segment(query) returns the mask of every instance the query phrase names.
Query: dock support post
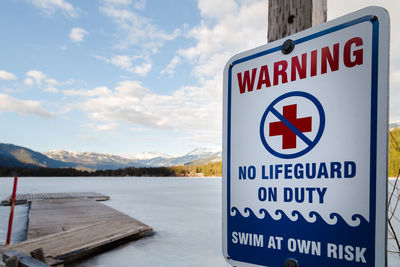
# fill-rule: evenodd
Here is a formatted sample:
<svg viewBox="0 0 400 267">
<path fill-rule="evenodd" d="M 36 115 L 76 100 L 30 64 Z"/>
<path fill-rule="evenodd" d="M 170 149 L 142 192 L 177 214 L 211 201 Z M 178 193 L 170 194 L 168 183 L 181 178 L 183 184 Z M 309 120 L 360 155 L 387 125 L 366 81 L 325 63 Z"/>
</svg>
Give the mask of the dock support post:
<svg viewBox="0 0 400 267">
<path fill-rule="evenodd" d="M 43 249 L 44 248 L 39 248 L 37 249 L 36 249 L 30 252 L 31 257 L 38 260 L 42 262 L 47 264 Z"/>
<path fill-rule="evenodd" d="M 5 260 L 5 267 L 19 267 L 19 265 L 18 258 L 16 256 L 12 256 Z"/>
<path fill-rule="evenodd" d="M 47 264 L 46 259 L 46 257 L 44 255 L 43 248 L 40 248 L 36 249 L 32 251 L 31 250 L 31 254 L 32 258 L 36 259 Z"/>
<path fill-rule="evenodd" d="M 14 216 L 15 202 L 16 193 L 18 180 L 18 177 L 14 177 L 14 182 L 12 195 L 11 200 L 11 206 L 9 218 L 8 230 L 7 235 L 6 246 L 10 244 L 11 242 L 11 237 L 13 221 Z"/>
</svg>

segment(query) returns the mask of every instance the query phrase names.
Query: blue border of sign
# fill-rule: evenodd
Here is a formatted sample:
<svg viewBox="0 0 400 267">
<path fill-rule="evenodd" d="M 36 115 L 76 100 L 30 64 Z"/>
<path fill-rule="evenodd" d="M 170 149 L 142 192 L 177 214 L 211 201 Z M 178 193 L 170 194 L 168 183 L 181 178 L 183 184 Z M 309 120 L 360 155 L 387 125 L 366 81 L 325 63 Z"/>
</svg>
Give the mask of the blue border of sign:
<svg viewBox="0 0 400 267">
<path fill-rule="evenodd" d="M 280 96 L 276 99 L 268 106 L 263 115 L 261 120 L 260 127 L 260 137 L 263 144 L 266 149 L 272 154 L 278 157 L 286 159 L 290 159 L 298 157 L 303 155 L 313 149 L 320 139 L 323 133 L 325 125 L 325 114 L 322 106 L 316 97 L 310 94 L 305 92 L 299 91 L 293 91 Z M 319 115 L 320 122 L 316 137 L 311 141 L 306 137 L 293 125 L 288 121 L 280 114 L 275 110 L 273 106 L 279 102 L 284 99 L 293 96 L 298 96 L 303 97 L 310 100 L 317 108 Z M 267 116 L 271 111 L 275 116 L 279 116 L 278 119 L 285 121 L 285 125 L 289 128 L 307 144 L 308 146 L 304 149 L 298 152 L 291 154 L 286 154 L 280 153 L 271 148 L 266 140 L 264 131 L 265 121 Z"/>
<path fill-rule="evenodd" d="M 372 229 L 376 229 L 376 185 L 377 137 L 377 124 L 378 82 L 378 64 L 379 42 L 379 18 L 373 15 L 367 15 L 350 21 L 316 33 L 294 40 L 294 44 L 300 44 L 331 33 L 368 21 L 372 23 L 372 41 L 371 94 L 371 116 L 370 139 L 370 204 L 369 202 L 370 216 L 369 221 L 372 225 Z M 229 220 L 231 209 L 231 194 L 230 190 L 231 176 L 231 112 L 232 68 L 236 65 L 256 58 L 282 50 L 280 45 L 240 59 L 233 61 L 228 70 L 228 95 L 227 134 L 227 215 L 227 228 L 226 230 L 229 234 L 230 230 Z M 372 236 L 373 244 L 375 244 L 375 231 Z M 374 250 L 372 262 L 375 262 L 375 245 Z M 228 249 L 228 256 L 229 254 L 229 247 Z"/>
</svg>

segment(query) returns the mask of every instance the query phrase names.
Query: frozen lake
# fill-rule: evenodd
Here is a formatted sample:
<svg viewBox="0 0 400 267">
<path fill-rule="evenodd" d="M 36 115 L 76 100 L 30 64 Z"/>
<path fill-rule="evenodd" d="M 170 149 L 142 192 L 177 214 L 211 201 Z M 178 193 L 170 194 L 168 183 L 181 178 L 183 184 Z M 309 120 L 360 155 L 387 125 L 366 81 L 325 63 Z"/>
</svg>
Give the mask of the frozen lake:
<svg viewBox="0 0 400 267">
<path fill-rule="evenodd" d="M 111 201 L 101 202 L 143 222 L 152 227 L 155 232 L 153 236 L 141 239 L 118 247 L 106 253 L 92 257 L 73 266 L 114 266 L 117 261 L 119 266 L 148 266 L 157 267 L 174 266 L 178 267 L 197 266 L 231 266 L 224 261 L 221 250 L 221 179 L 215 178 L 160 178 L 138 177 L 116 178 L 19 178 L 18 193 L 93 191 L 111 196 Z M 0 207 L 0 244 L 5 242 L 8 219 L 9 207 Z M 2 199 L 11 194 L 13 179 L 0 178 L 0 198 Z M 26 222 L 27 207 L 17 206 L 17 220 Z M 18 225 L 15 230 L 21 232 L 13 239 L 19 241 L 25 237 L 21 233 L 25 225 Z"/>
<path fill-rule="evenodd" d="M 112 178 L 94 177 L 86 178 L 73 177 L 69 178 L 19 178 L 18 193 L 92 191 L 102 193 L 110 196 L 111 200 L 103 203 L 129 215 L 153 227 L 156 235 L 125 244 L 107 252 L 77 263 L 72 266 L 114 266 L 117 261 L 119 266 L 133 266 L 142 267 L 146 266 L 159 267 L 185 267 L 189 266 L 214 267 L 231 266 L 225 262 L 221 252 L 221 186 L 222 179 L 214 178 L 158 178 L 140 177 Z M 27 206 L 17 206 L 14 229 L 13 241 L 18 242 L 25 238 L 27 215 Z M 0 243 L 5 243 L 8 220 L 9 207 L 0 207 Z M 0 178 L 0 200 L 11 194 L 13 178 Z M 400 257 L 389 253 L 389 267 L 400 267 Z M 395 227 L 400 230 L 400 222 L 396 221 Z M 389 184 L 393 184 L 394 180 L 390 179 Z"/>
</svg>

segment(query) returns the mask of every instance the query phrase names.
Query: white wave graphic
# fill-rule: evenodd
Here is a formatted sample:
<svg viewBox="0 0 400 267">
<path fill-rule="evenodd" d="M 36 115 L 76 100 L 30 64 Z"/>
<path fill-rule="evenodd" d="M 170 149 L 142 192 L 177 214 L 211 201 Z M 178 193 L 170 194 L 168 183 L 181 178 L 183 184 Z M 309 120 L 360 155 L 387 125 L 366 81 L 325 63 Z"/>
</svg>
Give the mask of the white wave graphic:
<svg viewBox="0 0 400 267">
<path fill-rule="evenodd" d="M 340 218 L 348 225 L 352 227 L 356 227 L 360 225 L 362 220 L 360 219 L 362 218 L 367 221 L 363 216 L 355 214 L 349 218 L 343 217 L 336 213 L 326 214 L 321 214 L 317 212 L 313 211 L 309 212 L 302 212 L 295 210 L 285 211 L 278 209 L 272 211 L 265 209 L 261 209 L 257 212 L 247 207 L 243 208 L 232 207 L 230 214 L 231 216 L 235 216 L 238 213 L 247 218 L 252 213 L 259 219 L 265 219 L 267 212 L 271 218 L 276 221 L 281 220 L 284 213 L 292 222 L 299 220 L 300 216 L 304 218 L 308 223 L 315 223 L 318 219 L 318 217 L 322 218 L 325 222 L 330 225 L 334 225 L 338 223 Z"/>
</svg>

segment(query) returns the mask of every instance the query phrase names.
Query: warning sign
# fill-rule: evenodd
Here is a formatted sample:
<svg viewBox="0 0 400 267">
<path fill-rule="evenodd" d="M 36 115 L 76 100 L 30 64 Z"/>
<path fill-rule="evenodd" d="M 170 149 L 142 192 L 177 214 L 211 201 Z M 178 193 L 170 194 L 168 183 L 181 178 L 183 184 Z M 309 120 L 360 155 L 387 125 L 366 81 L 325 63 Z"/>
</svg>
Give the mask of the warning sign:
<svg viewBox="0 0 400 267">
<path fill-rule="evenodd" d="M 285 266 L 285 263 L 300 266 L 386 266 L 386 224 L 387 138 L 388 124 L 388 82 L 389 20 L 387 12 L 382 8 L 370 7 L 266 45 L 236 55 L 227 63 L 224 72 L 223 199 L 223 253 L 227 261 L 234 266 Z M 294 50 L 288 54 L 281 51 L 282 45 L 288 38 L 294 42 Z"/>
</svg>

